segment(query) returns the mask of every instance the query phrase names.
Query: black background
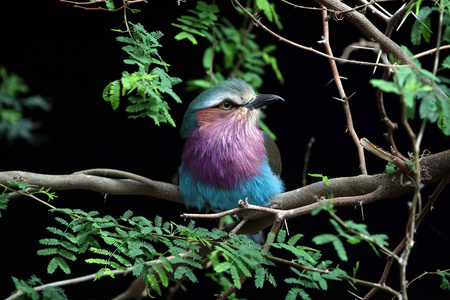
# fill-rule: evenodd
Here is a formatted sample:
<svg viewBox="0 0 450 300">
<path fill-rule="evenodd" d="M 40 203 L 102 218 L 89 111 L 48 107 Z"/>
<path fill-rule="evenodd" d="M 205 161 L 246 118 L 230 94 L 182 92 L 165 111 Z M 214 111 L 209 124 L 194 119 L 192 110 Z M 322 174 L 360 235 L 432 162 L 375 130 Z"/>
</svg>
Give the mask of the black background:
<svg viewBox="0 0 450 300">
<path fill-rule="evenodd" d="M 120 78 L 122 69 L 132 70 L 121 61 L 126 57 L 111 28 L 124 29 L 122 12 L 85 11 L 57 1 L 9 1 L 2 3 L 0 65 L 24 77 L 31 93 L 45 96 L 54 105 L 51 112 L 28 112 L 43 125 L 39 132 L 44 138 L 39 145 L 31 145 L 23 141 L 11 143 L 0 140 L 1 170 L 20 170 L 48 174 L 66 174 L 89 168 L 112 168 L 136 173 L 156 180 L 169 182 L 179 165 L 182 146 L 178 129 L 166 124 L 156 127 L 151 119 L 130 120 L 121 106 L 116 112 L 101 97 L 103 89 L 110 81 Z M 281 95 L 287 102 L 273 104 L 267 111 L 267 123 L 276 135 L 283 161 L 283 177 L 288 191 L 301 186 L 301 170 L 308 141 L 313 136 L 317 139 L 312 149 L 308 172 L 325 174 L 330 178 L 360 175 L 355 145 L 346 131 L 346 122 L 341 103 L 330 97 L 338 97 L 335 85 L 325 85 L 332 77 L 327 59 L 280 42 L 257 27 L 255 31 L 262 44 L 273 43 L 277 45 L 278 62 L 286 82 L 281 86 L 269 69 L 260 92 Z M 12 200 L 0 221 L 0 252 L 2 271 L 0 289 L 0 297 L 6 297 L 14 289 L 10 276 L 26 279 L 34 273 L 46 283 L 66 278 L 59 269 L 54 275 L 45 274 L 48 257 L 40 257 L 35 254 L 39 248 L 39 239 L 50 236 L 44 227 L 56 225 L 46 207 L 28 198 Z M 195 7 L 195 0 L 177 6 L 177 1 L 159 1 L 132 6 L 143 10 L 140 14 L 127 14 L 130 21 L 142 23 L 148 31 L 160 30 L 165 33 L 160 54 L 171 65 L 169 73 L 184 80 L 204 76 L 201 65 L 203 41 L 197 48 L 186 41 L 176 42 L 173 37 L 179 31 L 170 25 L 189 8 Z M 426 271 L 450 268 L 449 245 L 448 190 L 438 200 L 432 213 L 428 215 L 417 233 L 417 240 L 408 265 L 408 278 L 412 279 Z M 178 216 L 186 210 L 182 205 L 146 197 L 110 196 L 105 200 L 102 195 L 83 191 L 57 192 L 58 198 L 53 204 L 58 207 L 80 208 L 118 216 L 129 209 L 150 219 L 156 215 L 181 223 L 185 222 Z M 355 128 L 360 138 L 365 137 L 388 150 L 383 134 L 385 127 L 379 119 L 374 93 L 367 81 L 373 77 L 371 66 L 339 65 L 341 75 L 348 78 L 344 83 L 348 95 L 357 91 L 350 103 Z M 408 201 L 411 194 L 400 198 L 389 199 L 368 205 L 364 208 L 364 220 L 371 232 L 389 234 L 390 248 L 394 248 L 404 235 Z M 317 42 L 322 37 L 321 12 L 295 9 L 280 2 L 277 6 L 284 27 L 283 36 L 303 45 L 323 50 Z M 321 247 L 325 258 L 332 259 L 351 274 L 356 259 L 362 262 L 356 277 L 377 282 L 384 266 L 385 258 L 376 256 L 367 245 L 347 246 L 352 263 L 338 262 L 331 247 Z M 123 291 L 133 279 L 131 275 L 117 280 L 104 279 L 94 283 L 85 283 L 64 288 L 71 299 L 109 299 Z M 289 222 L 290 232 L 304 234 L 303 244 L 315 247 L 311 240 L 316 234 L 333 231 L 326 216 L 305 216 Z M 436 276 L 426 276 L 410 286 L 410 299 L 448 299 L 450 293 L 439 291 L 440 279 Z M 344 21 L 331 21 L 331 43 L 336 55 L 340 55 L 347 44 L 360 40 L 362 35 Z M 288 269 L 281 267 L 272 270 L 278 279 L 278 289 L 256 290 L 251 282 L 246 283 L 247 290 L 240 294 L 251 299 L 263 297 L 283 298 L 288 287 L 281 282 Z M 187 286 L 189 292 L 177 292 L 175 299 L 211 298 L 218 288 L 197 271 L 201 283 Z M 428 125 L 422 145 L 433 153 L 448 149 L 448 140 L 432 125 Z M 185 83 L 180 83 L 174 89 L 183 100 L 183 104 L 171 103 L 171 112 L 179 127 L 187 104 L 197 95 L 184 91 Z M 348 284 L 332 283 L 328 292 L 310 292 L 314 299 L 329 299 L 336 295 L 343 299 L 355 299 L 347 290 L 353 290 Z M 77 262 L 72 264 L 72 277 L 95 273 L 98 267 Z M 223 14 L 238 25 L 241 21 L 230 0 L 219 3 Z M 400 122 L 399 99 L 387 97 L 386 106 L 392 120 Z M 367 153 L 367 165 L 370 175 L 383 172 L 385 163 Z M 404 155 L 412 148 L 402 127 L 396 134 L 397 145 Z M 411 19 L 392 37 L 400 43 L 408 43 Z M 339 215 L 362 223 L 360 209 L 340 208 Z M 376 54 L 361 50 L 353 54 L 352 59 L 375 60 Z M 398 288 L 398 267 L 394 264 L 389 285 Z M 432 186 L 424 189 L 424 199 L 434 191 Z M 364 295 L 368 288 L 360 287 L 356 294 Z M 391 299 L 380 292 L 374 299 Z M 213 227 L 215 222 L 198 222 L 204 226 Z M 391 12 L 399 7 L 392 3 Z M 424 59 L 425 68 L 432 65 Z M 374 77 L 381 77 L 379 68 Z M 420 123 L 412 123 L 416 130 Z M 271 29 L 276 26 L 265 22 Z"/>
</svg>

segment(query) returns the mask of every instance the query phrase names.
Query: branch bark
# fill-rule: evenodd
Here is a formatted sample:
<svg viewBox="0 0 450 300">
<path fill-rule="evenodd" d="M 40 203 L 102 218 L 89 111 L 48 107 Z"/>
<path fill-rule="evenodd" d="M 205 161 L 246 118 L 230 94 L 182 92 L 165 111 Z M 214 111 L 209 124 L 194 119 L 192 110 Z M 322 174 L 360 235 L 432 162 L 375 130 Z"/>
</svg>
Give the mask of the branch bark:
<svg viewBox="0 0 450 300">
<path fill-rule="evenodd" d="M 28 172 L 20 171 L 10 171 L 0 172 L 0 183 L 8 185 L 7 180 L 16 180 L 41 187 L 50 188 L 55 191 L 62 190 L 87 190 L 97 192 L 104 194 L 119 195 L 139 195 L 150 196 L 183 204 L 185 203 L 181 196 L 178 186 L 173 184 L 151 180 L 137 175 L 117 170 L 101 169 L 96 169 L 97 173 L 122 174 L 128 177 L 122 178 L 110 178 L 102 176 L 86 174 L 81 171 L 73 174 L 65 175 L 51 175 Z M 132 174 L 136 178 L 130 179 Z M 94 170 L 88 170 L 90 174 Z"/>
<path fill-rule="evenodd" d="M 393 173 L 385 173 L 374 175 L 364 175 L 330 179 L 328 187 L 324 182 L 319 182 L 275 196 L 270 206 L 271 209 L 286 210 L 285 217 L 289 219 L 309 213 L 319 205 L 319 200 L 327 197 L 333 194 L 333 202 L 335 206 L 343 206 L 362 205 L 385 199 L 394 198 L 414 190 L 414 182 L 399 170 Z M 60 190 L 88 190 L 105 194 L 124 195 L 143 195 L 184 204 L 179 190 L 178 186 L 163 182 L 155 181 L 133 174 L 129 176 L 136 179 L 110 178 L 93 175 L 87 175 L 79 172 L 68 175 L 49 175 L 18 171 L 0 172 L 0 183 L 7 185 L 8 180 L 17 180 L 42 187 L 49 188 L 55 191 Z M 424 157 L 420 160 L 422 183 L 426 185 L 441 179 L 450 177 L 450 149 L 442 152 Z M 243 218 L 248 220 L 237 233 L 253 233 L 272 225 L 274 221 L 274 217 L 266 212 L 248 210 L 241 213 Z M 128 176 L 128 173 L 115 170 L 96 169 L 85 171 L 91 173 L 111 174 Z M 226 229 L 231 231 L 235 225 L 229 225 Z"/>
<path fill-rule="evenodd" d="M 334 206 L 347 206 L 362 205 L 381 200 L 395 198 L 415 190 L 415 185 L 412 178 L 405 175 L 399 170 L 393 173 L 387 173 L 330 179 L 328 187 L 324 182 L 316 183 L 275 196 L 270 206 L 271 208 L 288 211 L 284 215 L 287 220 L 302 215 L 308 214 L 313 210 L 320 205 L 319 200 L 333 195 L 333 202 Z M 450 150 L 446 150 L 423 158 L 420 161 L 422 184 L 427 185 L 441 179 L 450 177 Z M 274 223 L 274 216 L 264 212 L 256 211 L 247 211 L 240 216 L 248 220 L 238 233 L 243 234 L 256 232 L 269 226 Z M 235 224 L 231 224 L 225 230 L 232 228 Z"/>
<path fill-rule="evenodd" d="M 351 23 L 363 33 L 369 39 L 379 43 L 381 50 L 387 54 L 392 54 L 404 64 L 408 65 L 412 68 L 416 68 L 415 66 L 404 50 L 396 43 L 384 34 L 366 18 L 363 14 L 340 1 L 334 0 L 314 0 L 328 9 L 339 13 L 340 11 L 342 17 Z"/>
</svg>

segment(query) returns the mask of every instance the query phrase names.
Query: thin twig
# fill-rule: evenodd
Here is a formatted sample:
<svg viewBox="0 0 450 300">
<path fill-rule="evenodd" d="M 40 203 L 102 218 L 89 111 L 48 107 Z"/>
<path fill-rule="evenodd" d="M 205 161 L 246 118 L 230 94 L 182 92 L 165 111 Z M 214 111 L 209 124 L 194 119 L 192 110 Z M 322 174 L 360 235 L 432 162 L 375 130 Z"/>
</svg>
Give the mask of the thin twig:
<svg viewBox="0 0 450 300">
<path fill-rule="evenodd" d="M 437 198 L 450 181 L 450 178 L 443 178 L 439 183 L 430 197 L 428 202 L 420 212 L 417 216 L 415 220 L 415 225 L 416 231 L 424 217 L 430 212 L 432 211 L 435 202 Z M 378 282 L 380 285 L 384 285 L 390 272 L 393 263 L 394 257 L 390 256 L 387 261 L 380 279 Z M 393 251 L 395 254 L 399 254 L 404 248 L 408 239 L 406 235 L 401 242 L 397 246 Z M 378 287 L 374 287 L 364 296 L 363 300 L 368 300 L 372 298 L 374 294 L 378 291 Z"/>
<path fill-rule="evenodd" d="M 408 287 L 415 281 L 419 279 L 423 279 L 421 278 L 427 275 L 435 275 L 439 273 L 435 272 L 425 271 L 425 272 L 415 278 L 408 283 Z M 442 272 L 449 272 L 450 270 L 450 269 L 445 269 L 447 270 L 442 270 Z"/>
<path fill-rule="evenodd" d="M 419 53 L 414 55 L 413 58 L 418 58 L 435 53 L 438 49 L 443 50 L 450 49 L 450 45 L 445 45 L 443 46 L 438 47 L 440 48 L 435 48 Z"/>
<path fill-rule="evenodd" d="M 350 110 L 350 106 L 344 88 L 340 79 L 339 72 L 335 61 L 331 59 L 329 60 L 334 80 L 340 96 L 344 100 L 345 100 L 342 104 L 344 109 L 347 122 L 347 127 L 349 131 L 351 137 L 357 148 L 360 165 L 361 174 L 367 175 L 367 170 L 365 160 L 364 152 L 362 147 L 360 144 L 358 136 L 354 128 L 353 123 L 352 116 Z M 330 44 L 329 34 L 329 30 L 328 23 L 330 22 L 325 21 L 327 14 L 326 10 L 322 10 L 323 28 L 323 35 L 326 43 L 324 43 L 326 51 L 330 57 L 334 57 L 332 51 Z"/>
<path fill-rule="evenodd" d="M 365 0 L 359 0 L 359 2 L 360 2 L 367 5 L 367 8 L 375 15 L 381 19 L 386 22 L 388 22 L 389 18 L 389 16 L 384 12 L 380 10 L 373 5 L 372 4 L 376 1 L 371 1 L 369 2 Z M 375 2 L 383 2 L 378 0 L 378 1 Z"/>
<path fill-rule="evenodd" d="M 307 51 L 312 52 L 326 58 L 345 63 L 356 64 L 358 65 L 371 66 L 390 67 L 390 65 L 384 64 L 367 62 L 361 61 L 349 60 L 331 56 L 326 54 L 311 47 L 304 46 L 300 44 L 294 42 L 283 37 L 269 29 L 264 25 L 258 19 L 242 6 L 238 0 L 233 0 L 235 4 L 241 8 L 243 12 L 249 16 L 258 26 L 279 40 L 296 47 Z"/>
<path fill-rule="evenodd" d="M 96 10 L 111 11 L 107 8 L 101 7 L 93 7 L 95 8 L 90 7 L 86 7 L 83 5 L 88 5 L 98 3 L 103 3 L 107 1 L 105 0 L 98 0 L 86 2 L 73 1 L 65 0 L 58 0 L 61 2 L 73 4 L 75 8 L 80 8 L 86 10 Z M 122 0 L 123 4 L 121 7 L 115 9 L 114 11 L 116 12 L 120 10 L 124 9 L 130 5 L 130 4 L 149 1 L 147 0 L 135 0 L 131 1 L 126 0 Z"/>
<path fill-rule="evenodd" d="M 393 149 L 397 156 L 404 161 L 408 161 L 408 158 L 401 154 L 397 147 L 395 142 L 393 132 L 398 129 L 397 123 L 392 122 L 388 116 L 384 104 L 384 92 L 379 88 L 376 93 L 377 104 L 381 119 L 385 124 L 387 128 L 386 138 L 389 144 Z M 413 0 L 405 6 L 404 6 L 395 13 L 388 19 L 386 28 L 384 34 L 388 37 L 390 37 L 395 27 L 398 23 L 404 16 L 408 9 L 409 5 L 417 1 L 418 0 Z M 391 74 L 391 70 L 389 68 L 385 68 L 383 72 L 382 79 L 387 81 Z"/>
<path fill-rule="evenodd" d="M 303 167 L 302 176 L 302 186 L 306 186 L 306 182 L 308 165 L 311 151 L 313 143 L 315 142 L 315 137 L 311 137 L 310 141 L 308 142 L 307 149 L 305 155 Z"/>
</svg>

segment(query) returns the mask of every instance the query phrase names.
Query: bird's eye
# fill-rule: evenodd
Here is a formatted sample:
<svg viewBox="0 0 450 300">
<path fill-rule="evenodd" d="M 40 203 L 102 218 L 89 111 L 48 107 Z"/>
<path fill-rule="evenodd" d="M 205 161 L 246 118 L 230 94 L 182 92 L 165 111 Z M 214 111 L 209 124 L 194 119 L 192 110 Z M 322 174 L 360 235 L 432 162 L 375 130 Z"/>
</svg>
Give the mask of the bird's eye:
<svg viewBox="0 0 450 300">
<path fill-rule="evenodd" d="M 230 110 L 233 106 L 233 103 L 229 100 L 225 100 L 219 104 L 219 108 L 226 110 Z"/>
</svg>

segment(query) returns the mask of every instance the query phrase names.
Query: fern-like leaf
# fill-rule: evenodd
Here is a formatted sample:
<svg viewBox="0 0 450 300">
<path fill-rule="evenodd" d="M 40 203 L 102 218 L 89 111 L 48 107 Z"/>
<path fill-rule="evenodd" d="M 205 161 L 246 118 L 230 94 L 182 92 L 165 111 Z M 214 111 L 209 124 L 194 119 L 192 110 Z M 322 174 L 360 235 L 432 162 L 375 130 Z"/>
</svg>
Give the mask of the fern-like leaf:
<svg viewBox="0 0 450 300">
<path fill-rule="evenodd" d="M 108 102 L 110 102 L 112 108 L 115 110 L 119 107 L 120 101 L 120 83 L 119 79 L 114 81 L 110 82 L 105 88 L 103 92 L 103 99 Z"/>
</svg>

